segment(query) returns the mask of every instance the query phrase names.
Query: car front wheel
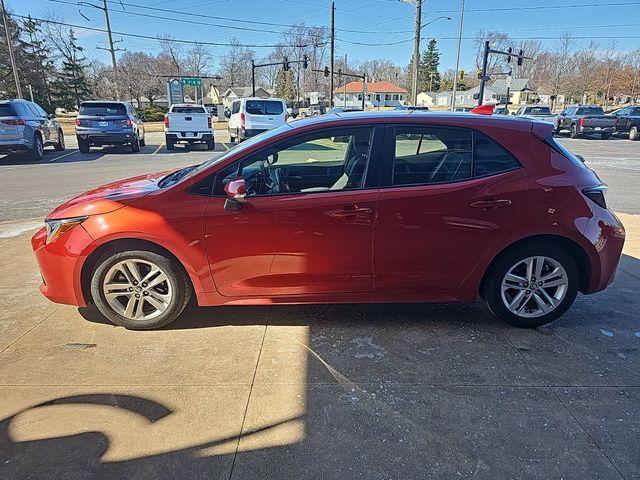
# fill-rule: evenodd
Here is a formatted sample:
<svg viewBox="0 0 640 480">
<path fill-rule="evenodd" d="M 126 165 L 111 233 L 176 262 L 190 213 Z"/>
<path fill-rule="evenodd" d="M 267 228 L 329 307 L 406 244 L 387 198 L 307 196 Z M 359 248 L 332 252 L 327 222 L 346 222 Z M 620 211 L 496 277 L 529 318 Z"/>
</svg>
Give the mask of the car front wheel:
<svg viewBox="0 0 640 480">
<path fill-rule="evenodd" d="M 54 146 L 54 150 L 57 151 L 64 151 L 65 149 L 65 144 L 64 135 L 61 129 L 58 132 L 58 141 Z"/>
<path fill-rule="evenodd" d="M 636 126 L 634 126 L 630 129 L 629 134 L 629 139 L 633 141 L 638 140 L 640 137 L 640 135 Z"/>
<path fill-rule="evenodd" d="M 108 254 L 99 261 L 91 280 L 91 295 L 98 309 L 109 321 L 133 330 L 148 330 L 162 327 L 174 321 L 184 309 L 191 296 L 191 287 L 187 275 L 175 261 L 157 253 L 146 251 L 129 251 Z"/>
<path fill-rule="evenodd" d="M 485 301 L 491 313 L 499 319 L 517 327 L 532 328 L 550 323 L 565 313 L 573 303 L 578 292 L 579 274 L 573 258 L 557 245 L 532 244 L 509 251 L 498 258 L 487 274 L 484 291 Z"/>
</svg>

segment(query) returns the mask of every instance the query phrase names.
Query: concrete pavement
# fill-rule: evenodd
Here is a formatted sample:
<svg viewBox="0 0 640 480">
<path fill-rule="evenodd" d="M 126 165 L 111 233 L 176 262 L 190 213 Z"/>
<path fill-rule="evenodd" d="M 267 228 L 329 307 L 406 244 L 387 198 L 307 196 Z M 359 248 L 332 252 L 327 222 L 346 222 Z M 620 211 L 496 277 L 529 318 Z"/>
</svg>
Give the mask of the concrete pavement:
<svg viewBox="0 0 640 480">
<path fill-rule="evenodd" d="M 0 477 L 12 478 L 202 478 L 213 479 L 298 478 L 506 478 L 623 479 L 640 478 L 640 297 L 640 218 L 621 214 L 629 235 L 624 257 L 613 286 L 598 295 L 580 296 L 572 309 L 556 323 L 534 330 L 519 330 L 491 320 L 475 305 L 350 305 L 189 308 L 185 315 L 165 330 L 137 333 L 104 323 L 94 310 L 55 305 L 42 298 L 36 288 L 40 281 L 26 234 L 0 240 Z"/>
</svg>

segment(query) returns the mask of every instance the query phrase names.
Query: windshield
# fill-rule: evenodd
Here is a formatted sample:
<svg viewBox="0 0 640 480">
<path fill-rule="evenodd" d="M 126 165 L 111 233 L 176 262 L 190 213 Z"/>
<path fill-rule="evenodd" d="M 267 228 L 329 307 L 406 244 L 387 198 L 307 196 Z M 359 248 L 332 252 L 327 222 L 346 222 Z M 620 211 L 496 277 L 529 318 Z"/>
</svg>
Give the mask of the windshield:
<svg viewBox="0 0 640 480">
<path fill-rule="evenodd" d="M 115 115 L 122 116 L 126 115 L 126 109 L 125 105 L 116 103 L 89 103 L 85 104 L 82 104 L 79 111 L 79 115 L 102 116 L 110 116 Z"/>
<path fill-rule="evenodd" d="M 527 107 L 525 110 L 525 114 L 540 115 L 551 115 L 551 112 L 549 107 Z"/>
<path fill-rule="evenodd" d="M 188 114 L 201 113 L 206 113 L 204 108 L 203 107 L 195 106 L 174 106 L 171 111 L 171 113 L 184 113 Z"/>
<path fill-rule="evenodd" d="M 247 113 L 254 115 L 281 115 L 284 111 L 282 102 L 277 101 L 261 100 L 247 100 L 245 108 Z"/>
<path fill-rule="evenodd" d="M 289 124 L 285 124 L 276 128 L 265 131 L 246 140 L 236 145 L 228 150 L 222 155 L 211 159 L 202 163 L 195 168 L 192 173 L 195 174 L 204 170 L 218 163 L 222 162 L 230 156 L 244 151 L 263 141 L 276 136 L 292 128 Z"/>
<path fill-rule="evenodd" d="M 600 107 L 582 107 L 577 109 L 576 115 L 603 115 L 604 113 L 602 108 Z"/>
</svg>

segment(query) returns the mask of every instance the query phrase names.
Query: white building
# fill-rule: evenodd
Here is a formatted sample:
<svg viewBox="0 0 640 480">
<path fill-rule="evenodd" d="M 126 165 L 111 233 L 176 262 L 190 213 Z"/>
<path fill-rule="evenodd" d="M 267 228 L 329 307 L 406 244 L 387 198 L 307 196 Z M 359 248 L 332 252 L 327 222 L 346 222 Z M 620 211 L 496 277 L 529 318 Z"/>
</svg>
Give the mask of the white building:
<svg viewBox="0 0 640 480">
<path fill-rule="evenodd" d="M 353 81 L 335 90 L 334 99 L 334 104 L 336 107 L 357 108 L 362 108 L 363 96 L 365 101 L 365 107 L 392 107 L 404 105 L 407 97 L 407 90 L 389 82 L 368 82 L 363 86 L 363 82 Z"/>
</svg>

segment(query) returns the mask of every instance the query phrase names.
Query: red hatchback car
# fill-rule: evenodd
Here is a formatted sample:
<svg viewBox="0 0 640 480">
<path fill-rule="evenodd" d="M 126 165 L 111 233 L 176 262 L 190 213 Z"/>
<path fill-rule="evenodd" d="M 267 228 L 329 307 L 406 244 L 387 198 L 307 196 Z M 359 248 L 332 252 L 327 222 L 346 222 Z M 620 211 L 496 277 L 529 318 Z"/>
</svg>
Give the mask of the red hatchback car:
<svg viewBox="0 0 640 480">
<path fill-rule="evenodd" d="M 536 327 L 556 319 L 569 308 L 578 293 L 600 292 L 613 280 L 624 242 L 624 227 L 606 207 L 601 180 L 585 164 L 553 140 L 551 124 L 506 117 L 409 111 L 341 114 L 301 120 L 256 136 L 210 161 L 173 172 L 138 177 L 106 185 L 70 200 L 50 214 L 44 227 L 33 236 L 32 244 L 44 281 L 40 291 L 55 302 L 84 306 L 91 301 L 112 322 L 135 330 L 162 327 L 177 318 L 193 294 L 199 305 L 299 303 L 452 301 L 484 301 L 495 316 L 515 326 Z"/>
</svg>

